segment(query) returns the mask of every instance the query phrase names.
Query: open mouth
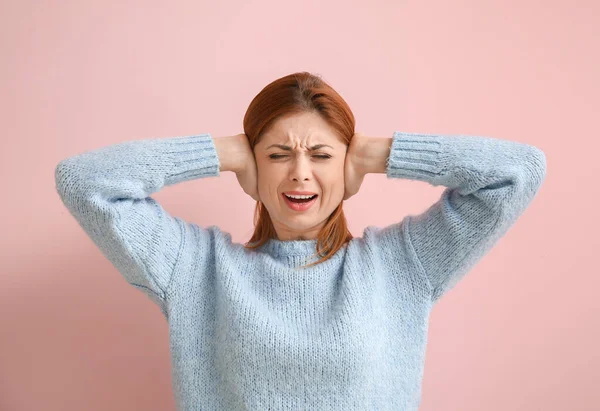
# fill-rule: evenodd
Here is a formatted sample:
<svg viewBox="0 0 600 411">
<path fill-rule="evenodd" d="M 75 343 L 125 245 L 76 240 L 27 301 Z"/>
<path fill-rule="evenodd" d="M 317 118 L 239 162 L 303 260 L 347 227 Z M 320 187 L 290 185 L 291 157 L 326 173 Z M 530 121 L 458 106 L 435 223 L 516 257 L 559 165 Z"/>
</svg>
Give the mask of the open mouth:
<svg viewBox="0 0 600 411">
<path fill-rule="evenodd" d="M 317 201 L 318 195 L 316 194 L 310 197 L 306 198 L 292 198 L 282 193 L 283 198 L 286 203 L 292 210 L 297 211 L 303 211 L 307 210 Z M 306 195 L 301 197 L 307 197 Z"/>
<path fill-rule="evenodd" d="M 312 196 L 308 197 L 309 196 L 302 196 L 308 198 L 295 198 L 288 196 L 284 194 L 285 197 L 291 201 L 295 203 L 307 203 L 311 201 L 317 197 L 317 195 L 316 194 Z"/>
</svg>

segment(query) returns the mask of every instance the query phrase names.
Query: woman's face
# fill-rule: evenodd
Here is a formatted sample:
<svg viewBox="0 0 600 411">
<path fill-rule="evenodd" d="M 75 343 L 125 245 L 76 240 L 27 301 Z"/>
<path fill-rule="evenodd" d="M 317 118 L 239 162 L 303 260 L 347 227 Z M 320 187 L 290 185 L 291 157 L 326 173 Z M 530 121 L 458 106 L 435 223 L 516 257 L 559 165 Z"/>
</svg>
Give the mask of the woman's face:
<svg viewBox="0 0 600 411">
<path fill-rule="evenodd" d="M 319 231 L 333 211 L 342 201 L 344 194 L 344 168 L 347 146 L 345 142 L 318 114 L 306 112 L 280 118 L 267 133 L 263 134 L 259 142 L 253 147 L 257 165 L 259 198 L 269 212 L 279 240 L 308 240 L 317 238 Z M 318 194 L 309 208 L 288 201 L 283 193 L 302 191 Z"/>
</svg>

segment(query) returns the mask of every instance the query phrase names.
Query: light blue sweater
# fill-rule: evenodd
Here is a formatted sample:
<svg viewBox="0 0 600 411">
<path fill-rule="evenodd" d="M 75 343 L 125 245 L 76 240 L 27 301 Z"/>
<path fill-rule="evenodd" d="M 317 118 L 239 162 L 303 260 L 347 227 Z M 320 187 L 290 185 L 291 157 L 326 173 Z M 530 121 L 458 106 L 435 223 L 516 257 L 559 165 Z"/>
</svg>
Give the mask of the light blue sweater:
<svg viewBox="0 0 600 411">
<path fill-rule="evenodd" d="M 220 164 L 211 134 L 188 136 L 127 141 L 66 158 L 55 167 L 56 188 L 67 209 L 127 282 L 147 294 L 160 308 L 169 324 L 173 389 L 178 410 L 417 410 L 420 402 L 429 315 L 434 303 L 450 290 L 508 230 L 531 202 L 546 176 L 546 158 L 542 150 L 530 145 L 487 137 L 394 132 L 386 177 L 420 180 L 435 186 L 447 186 L 440 199 L 421 214 L 408 216 L 386 227 L 369 226 L 325 263 L 299 270 L 292 269 L 315 259 L 305 258 L 315 252 L 316 240 L 270 241 L 257 251 L 247 250 L 216 226 L 203 227 L 168 214 L 151 196 L 165 186 L 194 179 L 219 176 Z"/>
</svg>

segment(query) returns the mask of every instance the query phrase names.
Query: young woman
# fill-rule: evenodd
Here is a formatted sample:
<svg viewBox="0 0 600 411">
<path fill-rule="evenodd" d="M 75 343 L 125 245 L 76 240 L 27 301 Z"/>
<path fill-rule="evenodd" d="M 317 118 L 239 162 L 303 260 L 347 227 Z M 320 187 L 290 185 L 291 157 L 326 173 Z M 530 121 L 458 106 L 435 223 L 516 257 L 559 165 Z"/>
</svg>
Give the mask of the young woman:
<svg viewBox="0 0 600 411">
<path fill-rule="evenodd" d="M 457 283 L 507 231 L 530 204 L 546 175 L 546 157 L 539 148 L 521 143 L 479 136 L 417 134 L 395 131 L 391 138 L 368 137 L 354 132 L 354 116 L 342 97 L 319 77 L 303 71 L 280 78 L 265 87 L 252 101 L 244 118 L 244 134 L 214 138 L 208 133 L 179 137 L 128 141 L 76 155 L 61 161 L 56 168 L 56 186 L 62 200 L 79 224 L 128 282 L 148 295 L 161 309 L 169 323 L 174 393 L 179 410 L 281 410 L 285 409 L 338 410 L 417 410 L 420 401 L 429 313 L 434 303 Z M 194 179 L 220 176 L 221 171 L 235 172 L 242 189 L 256 201 L 255 232 L 246 245 L 231 242 L 231 235 L 214 226 L 202 227 L 168 214 L 150 195 L 166 186 Z M 366 173 L 385 173 L 389 179 L 407 178 L 447 187 L 440 199 L 425 211 L 383 228 L 368 226 L 361 237 L 355 238 L 348 232 L 342 202 L 357 193 Z"/>
</svg>

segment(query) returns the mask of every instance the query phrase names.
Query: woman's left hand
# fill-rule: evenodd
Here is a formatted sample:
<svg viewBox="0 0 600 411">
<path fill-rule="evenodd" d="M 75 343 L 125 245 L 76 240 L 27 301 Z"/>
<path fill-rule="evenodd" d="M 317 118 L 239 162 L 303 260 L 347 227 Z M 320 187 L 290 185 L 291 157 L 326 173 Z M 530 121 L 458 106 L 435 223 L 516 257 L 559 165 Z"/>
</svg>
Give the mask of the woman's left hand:
<svg viewBox="0 0 600 411">
<path fill-rule="evenodd" d="M 347 149 L 344 167 L 345 187 L 345 192 L 343 200 L 347 200 L 358 192 L 366 174 L 361 160 L 363 159 L 362 152 L 366 143 L 368 138 L 359 133 L 355 133 Z"/>
</svg>

